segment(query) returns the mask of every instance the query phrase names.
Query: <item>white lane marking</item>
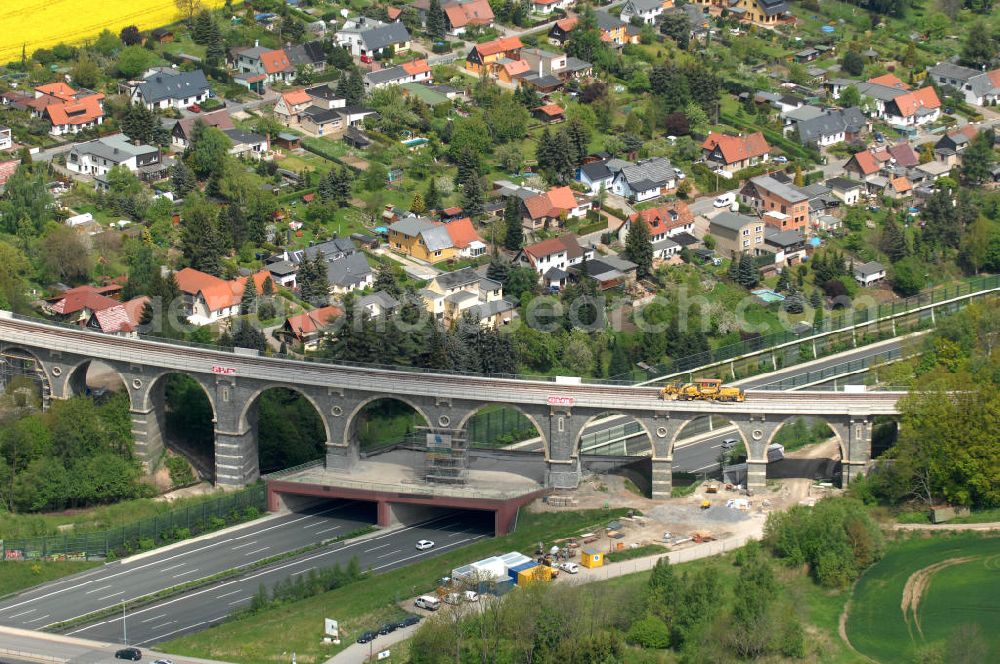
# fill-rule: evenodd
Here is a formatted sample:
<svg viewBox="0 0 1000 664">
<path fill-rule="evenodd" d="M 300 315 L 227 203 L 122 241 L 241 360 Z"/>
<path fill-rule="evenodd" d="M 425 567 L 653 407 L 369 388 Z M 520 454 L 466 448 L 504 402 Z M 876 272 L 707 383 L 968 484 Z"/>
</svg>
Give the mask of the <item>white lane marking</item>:
<svg viewBox="0 0 1000 664">
<path fill-rule="evenodd" d="M 318 527 L 328 522 L 325 521 L 318 521 L 315 523 L 303 526 L 303 529 L 309 529 L 313 528 Z"/>
<path fill-rule="evenodd" d="M 32 613 L 36 611 L 38 609 L 32 609 L 16 614 L 9 617 L 10 618 L 14 618 Z"/>
<path fill-rule="evenodd" d="M 687 472 L 691 473 L 695 473 L 704 470 L 717 467 L 721 464 L 717 461 L 707 465 Z"/>
<path fill-rule="evenodd" d="M 209 621 L 203 621 L 189 626 L 180 628 L 170 632 L 156 636 L 151 639 L 143 641 L 138 642 L 134 645 L 146 645 L 154 639 L 162 639 L 177 633 L 185 630 L 194 628 L 207 623 Z"/>
<path fill-rule="evenodd" d="M 257 540 L 252 540 L 254 541 L 249 542 L 236 546 L 230 547 L 233 549 L 231 550 L 236 550 L 249 546 L 253 545 L 257 543 Z"/>
<path fill-rule="evenodd" d="M 186 571 L 173 576 L 172 578 L 178 578 L 200 571 L 197 569 L 191 569 L 193 570 Z"/>
<path fill-rule="evenodd" d="M 177 621 L 173 620 L 154 626 L 150 628 L 154 630 L 159 629 L 165 627 L 171 624 L 176 624 Z"/>
<path fill-rule="evenodd" d="M 180 563 L 159 571 L 164 572 L 165 572 L 182 567 L 187 563 Z"/>
<path fill-rule="evenodd" d="M 24 624 L 29 625 L 40 621 L 45 619 L 49 617 L 49 614 L 44 615 L 46 616 L 42 616 L 38 618 L 33 619 L 29 621 L 24 621 Z"/>
<path fill-rule="evenodd" d="M 379 559 L 399 553 L 400 553 L 404 550 L 402 549 L 397 549 L 390 552 L 379 556 L 375 559 Z"/>
<path fill-rule="evenodd" d="M 228 603 L 229 607 L 246 601 L 250 599 L 249 597 L 244 597 Z"/>
<path fill-rule="evenodd" d="M 125 594 L 125 591 L 120 591 L 120 592 L 101 597 L 98 598 L 98 601 L 101 601 L 115 597 L 120 596 Z"/>
<path fill-rule="evenodd" d="M 341 526 L 338 525 L 331 528 L 329 528 L 319 531 L 316 532 L 317 535 L 322 534 L 329 532 L 331 532 L 340 528 Z"/>
<path fill-rule="evenodd" d="M 266 550 L 270 548 L 269 546 L 266 546 L 244 554 L 246 556 L 250 556 L 261 552 Z"/>
<path fill-rule="evenodd" d="M 390 546 L 391 543 L 388 543 L 368 549 L 366 549 L 362 552 L 366 553 L 389 546 Z"/>
<path fill-rule="evenodd" d="M 290 576 L 294 577 L 295 576 L 306 573 L 315 569 L 317 568 L 314 566 L 304 570 L 291 574 Z"/>
<path fill-rule="evenodd" d="M 86 592 L 85 594 L 90 594 L 111 588 L 113 584 L 110 584 L 97 588 Z"/>
<path fill-rule="evenodd" d="M 110 575 L 98 581 L 86 581 L 19 602 L 5 607 L 1 611 L 9 610 L 34 602 L 81 588 L 92 583 L 105 581 L 137 571 L 143 570 L 186 556 L 232 542 L 258 536 L 263 533 L 279 528 L 294 524 L 311 517 L 339 510 L 349 506 L 349 504 L 344 504 L 324 511 L 283 522 L 242 535 L 212 542 L 204 546 L 181 552 L 172 556 L 159 560 L 152 561 L 134 567 L 130 566 L 115 574 Z"/>
<path fill-rule="evenodd" d="M 226 593 L 222 595 L 217 596 L 217 599 L 221 599 L 242 592 L 241 590 L 237 590 L 232 592 Z"/>
<path fill-rule="evenodd" d="M 264 569 L 254 574 L 197 591 L 134 611 L 129 615 L 133 617 L 150 611 L 161 610 L 165 607 L 237 584 L 245 583 L 272 573 L 282 571 L 290 567 L 315 560 L 375 541 L 397 537 L 408 531 L 425 527 L 449 517 L 449 514 L 366 539 L 346 542 L 342 546 L 332 547 L 308 557 Z M 104 623 L 99 623 L 79 629 L 72 633 L 83 631 Z M 439 546 L 437 550 L 443 550 L 455 544 Z M 204 621 L 191 626 L 192 627 L 211 621 Z M 489 535 L 482 535 L 473 539 L 479 539 Z M 181 631 L 188 628 L 182 628 L 175 631 Z M 243 592 L 243 588 L 235 592 Z M 119 619 L 104 622 L 114 622 Z M 81 617 L 76 616 L 67 620 Z M 145 641 L 136 645 L 142 645 Z"/>
<path fill-rule="evenodd" d="M 167 617 L 167 614 L 160 614 L 160 615 L 152 617 L 142 621 L 140 622 L 144 623 L 153 622 L 151 621 L 157 620 L 161 618 Z"/>
</svg>

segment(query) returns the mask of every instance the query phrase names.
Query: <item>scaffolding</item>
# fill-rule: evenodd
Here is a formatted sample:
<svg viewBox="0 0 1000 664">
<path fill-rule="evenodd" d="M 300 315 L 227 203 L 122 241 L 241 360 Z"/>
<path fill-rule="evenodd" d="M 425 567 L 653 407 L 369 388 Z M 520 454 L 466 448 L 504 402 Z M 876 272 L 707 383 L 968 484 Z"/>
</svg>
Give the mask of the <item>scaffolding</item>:
<svg viewBox="0 0 1000 664">
<path fill-rule="evenodd" d="M 29 354 L 11 350 L 0 350 L 0 393 L 12 399 L 18 407 L 30 406 L 31 397 L 38 398 L 40 406 L 44 409 L 48 406 L 51 397 L 49 384 L 45 377 L 44 371 L 38 361 Z"/>
<path fill-rule="evenodd" d="M 468 445 L 463 431 L 456 429 L 433 431 L 426 427 L 417 427 L 417 433 L 425 436 L 425 481 L 432 483 L 463 485 L 467 483 L 468 457 Z"/>
</svg>

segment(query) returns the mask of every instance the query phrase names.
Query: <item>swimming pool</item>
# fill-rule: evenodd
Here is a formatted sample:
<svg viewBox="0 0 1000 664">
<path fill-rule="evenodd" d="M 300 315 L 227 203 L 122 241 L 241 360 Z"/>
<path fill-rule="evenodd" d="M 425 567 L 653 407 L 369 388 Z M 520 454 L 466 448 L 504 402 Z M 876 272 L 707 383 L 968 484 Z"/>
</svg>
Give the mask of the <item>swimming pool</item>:
<svg viewBox="0 0 1000 664">
<path fill-rule="evenodd" d="M 781 302 L 786 298 L 782 295 L 770 289 L 759 289 L 751 291 L 752 293 L 766 303 Z"/>
</svg>

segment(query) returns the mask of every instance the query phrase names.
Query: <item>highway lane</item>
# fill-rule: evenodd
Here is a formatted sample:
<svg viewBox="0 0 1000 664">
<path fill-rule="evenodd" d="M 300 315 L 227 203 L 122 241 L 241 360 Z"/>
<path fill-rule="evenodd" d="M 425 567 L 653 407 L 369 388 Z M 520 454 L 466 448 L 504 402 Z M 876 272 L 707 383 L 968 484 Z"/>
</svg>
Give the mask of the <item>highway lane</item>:
<svg viewBox="0 0 1000 664">
<path fill-rule="evenodd" d="M 262 520 L 239 529 L 131 559 L 126 559 L 31 589 L 0 602 L 0 625 L 33 629 L 74 618 L 161 590 L 212 575 L 333 538 L 374 523 L 375 515 L 373 507 L 365 503 L 344 501 L 336 504 L 328 503 L 311 509 Z"/>
<path fill-rule="evenodd" d="M 335 543 L 328 546 L 250 573 L 243 577 L 222 582 L 141 608 L 128 614 L 125 619 L 130 644 L 145 647 L 189 633 L 203 630 L 222 621 L 231 613 L 250 604 L 261 585 L 270 588 L 280 581 L 338 564 L 345 568 L 355 556 L 362 568 L 378 573 L 426 559 L 491 536 L 493 531 L 493 515 L 485 513 L 480 517 L 471 513 L 451 513 L 424 522 L 359 540 Z M 90 625 L 69 630 L 68 636 L 114 642 L 122 639 L 122 616 L 118 615 Z M 414 544 L 421 539 L 429 539 L 437 544 L 432 550 L 417 551 Z M 322 616 L 317 616 L 317 631 L 321 628 Z M 409 593 L 411 589 L 401 589 L 403 594 Z"/>
<path fill-rule="evenodd" d="M 794 379 L 806 377 L 810 373 L 814 373 L 827 369 L 859 360 L 866 360 L 904 348 L 909 340 L 894 339 L 887 342 L 859 348 L 834 355 L 812 363 L 807 366 L 796 366 L 747 379 L 736 383 L 745 389 L 787 389 L 785 385 L 793 383 Z"/>
</svg>

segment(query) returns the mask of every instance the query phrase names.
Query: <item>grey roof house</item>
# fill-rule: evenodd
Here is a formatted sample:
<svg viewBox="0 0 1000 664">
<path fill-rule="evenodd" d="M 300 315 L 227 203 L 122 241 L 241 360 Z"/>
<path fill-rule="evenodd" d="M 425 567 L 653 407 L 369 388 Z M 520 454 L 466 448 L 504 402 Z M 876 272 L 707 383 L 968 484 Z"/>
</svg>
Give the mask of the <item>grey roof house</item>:
<svg viewBox="0 0 1000 664">
<path fill-rule="evenodd" d="M 165 67 L 149 71 L 144 80 L 133 88 L 130 96 L 133 103 L 143 103 L 148 109 L 185 108 L 208 99 L 211 94 L 210 86 L 203 72 L 199 70 L 185 72 Z"/>
</svg>

